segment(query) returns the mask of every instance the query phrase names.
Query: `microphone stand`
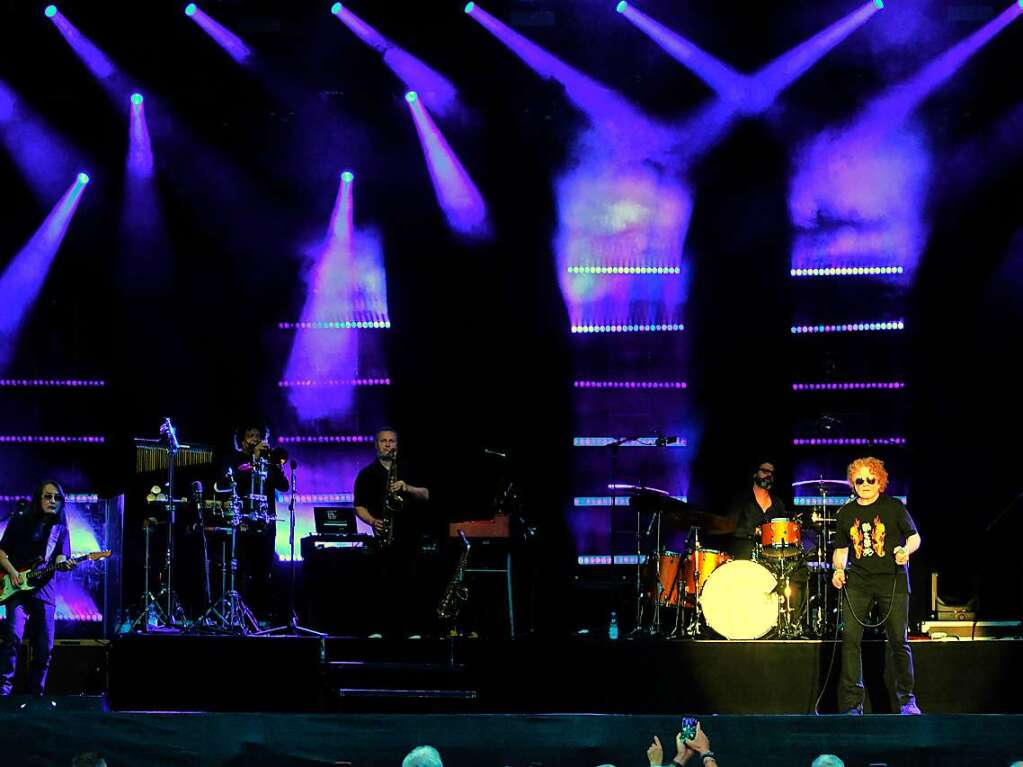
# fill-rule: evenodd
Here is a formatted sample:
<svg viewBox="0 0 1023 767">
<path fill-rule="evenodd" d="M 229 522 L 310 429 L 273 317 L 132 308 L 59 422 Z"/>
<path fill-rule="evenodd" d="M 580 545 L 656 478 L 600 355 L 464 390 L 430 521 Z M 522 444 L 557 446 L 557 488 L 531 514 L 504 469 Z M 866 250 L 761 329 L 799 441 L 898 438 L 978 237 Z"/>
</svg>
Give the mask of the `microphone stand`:
<svg viewBox="0 0 1023 767">
<path fill-rule="evenodd" d="M 165 418 L 160 430 L 167 443 L 168 460 L 167 465 L 167 530 L 165 560 L 166 579 L 165 583 L 166 595 L 166 621 L 168 627 L 177 627 L 181 625 L 178 619 L 177 611 L 181 609 L 173 589 L 174 547 L 176 516 L 175 479 L 177 454 L 180 447 L 175 428 L 169 418 Z"/>
<path fill-rule="evenodd" d="M 327 634 L 299 625 L 295 604 L 296 566 L 295 545 L 296 511 L 296 476 L 297 462 L 293 460 L 290 463 L 289 536 L 290 558 L 290 574 L 288 614 L 288 624 L 278 626 L 255 632 L 253 636 L 313 636 L 321 639 L 320 657 L 324 661 L 326 657 L 326 650 L 325 641 Z"/>
</svg>

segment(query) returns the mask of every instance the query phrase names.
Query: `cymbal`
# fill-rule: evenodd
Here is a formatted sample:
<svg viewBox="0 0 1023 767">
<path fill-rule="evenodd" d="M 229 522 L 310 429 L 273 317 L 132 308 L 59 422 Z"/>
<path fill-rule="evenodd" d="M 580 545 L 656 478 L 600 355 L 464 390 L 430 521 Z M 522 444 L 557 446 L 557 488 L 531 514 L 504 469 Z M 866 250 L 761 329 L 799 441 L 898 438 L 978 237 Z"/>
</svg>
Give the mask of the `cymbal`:
<svg viewBox="0 0 1023 767">
<path fill-rule="evenodd" d="M 608 484 L 608 489 L 622 496 L 633 497 L 646 496 L 650 495 L 671 498 L 670 492 L 657 488 L 642 485 L 622 484 Z"/>
<path fill-rule="evenodd" d="M 840 485 L 846 487 L 851 487 L 850 483 L 845 479 L 816 479 L 812 480 L 805 480 L 794 482 L 792 483 L 792 487 L 796 487 L 812 485 L 820 485 L 825 484 Z"/>
</svg>

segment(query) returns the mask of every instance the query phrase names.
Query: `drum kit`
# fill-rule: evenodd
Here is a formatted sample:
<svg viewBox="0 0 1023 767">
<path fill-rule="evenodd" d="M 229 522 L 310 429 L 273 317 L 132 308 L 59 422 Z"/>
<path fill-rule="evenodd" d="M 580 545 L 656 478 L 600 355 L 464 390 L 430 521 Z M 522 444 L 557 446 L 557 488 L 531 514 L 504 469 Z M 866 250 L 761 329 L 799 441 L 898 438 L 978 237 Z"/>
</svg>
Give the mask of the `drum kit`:
<svg viewBox="0 0 1023 767">
<path fill-rule="evenodd" d="M 674 626 L 667 638 L 782 639 L 821 638 L 834 634 L 837 602 L 829 590 L 831 544 L 836 519 L 828 514 L 829 496 L 848 496 L 849 488 L 847 481 L 821 479 L 795 483 L 794 487 L 812 484 L 818 493 L 813 505 L 801 507 L 792 517 L 771 518 L 757 528 L 749 560 L 736 558 L 724 551 L 702 545 L 701 536 L 726 533 L 732 526 L 726 518 L 700 511 L 656 488 L 618 485 L 614 488 L 630 497 L 630 506 L 637 510 L 637 530 L 643 513 L 650 513 L 649 532 L 657 531 L 653 553 L 637 550 L 636 633 L 663 635 L 663 611 L 674 612 Z M 662 526 L 688 530 L 683 551 L 672 551 L 662 547 Z M 648 622 L 643 618 L 648 607 L 652 615 Z"/>
<path fill-rule="evenodd" d="M 143 525 L 145 537 L 144 592 L 138 613 L 130 624 L 130 629 L 147 631 L 157 628 L 199 628 L 230 633 L 251 634 L 259 631 L 259 623 L 237 590 L 238 554 L 238 534 L 261 534 L 275 527 L 277 520 L 266 489 L 272 461 L 282 464 L 289 459 L 283 448 L 276 448 L 268 454 L 252 456 L 247 486 L 241 494 L 232 469 L 228 468 L 224 476 L 225 485 L 213 484 L 213 498 L 204 498 L 201 482 L 192 482 L 192 499 L 175 498 L 174 480 L 177 455 L 189 447 L 178 443 L 173 425 L 166 419 L 161 431 L 167 455 L 163 464 L 167 471 L 167 483 L 162 487 L 156 484 L 146 499 L 148 507 Z M 186 527 L 189 532 L 198 533 L 202 543 L 203 582 L 206 610 L 197 620 L 188 619 L 174 589 L 176 511 L 186 509 L 195 514 Z M 164 588 L 154 596 L 150 587 L 152 534 L 159 525 L 166 528 L 166 552 L 157 578 Z M 213 600 L 210 578 L 211 562 L 209 544 L 211 539 L 219 540 L 219 599 Z M 164 523 L 157 520 L 161 511 L 166 511 Z"/>
</svg>

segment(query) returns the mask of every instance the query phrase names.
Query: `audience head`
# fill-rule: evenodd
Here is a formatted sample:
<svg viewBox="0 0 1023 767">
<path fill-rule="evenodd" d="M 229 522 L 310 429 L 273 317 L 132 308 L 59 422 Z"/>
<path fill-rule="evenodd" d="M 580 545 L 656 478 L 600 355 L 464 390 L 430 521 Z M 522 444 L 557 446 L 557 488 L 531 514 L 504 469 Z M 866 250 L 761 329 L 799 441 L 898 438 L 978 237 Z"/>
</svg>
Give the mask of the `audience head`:
<svg viewBox="0 0 1023 767">
<path fill-rule="evenodd" d="M 402 763 L 402 767 L 444 767 L 439 752 L 434 748 L 430 746 L 418 746 L 407 754 Z"/>
<path fill-rule="evenodd" d="M 72 761 L 72 767 L 107 767 L 107 763 L 103 757 L 97 753 L 93 752 L 84 752 L 76 755 Z"/>
<path fill-rule="evenodd" d="M 811 767 L 845 767 L 843 761 L 838 757 L 832 754 L 821 754 L 812 761 Z"/>
</svg>

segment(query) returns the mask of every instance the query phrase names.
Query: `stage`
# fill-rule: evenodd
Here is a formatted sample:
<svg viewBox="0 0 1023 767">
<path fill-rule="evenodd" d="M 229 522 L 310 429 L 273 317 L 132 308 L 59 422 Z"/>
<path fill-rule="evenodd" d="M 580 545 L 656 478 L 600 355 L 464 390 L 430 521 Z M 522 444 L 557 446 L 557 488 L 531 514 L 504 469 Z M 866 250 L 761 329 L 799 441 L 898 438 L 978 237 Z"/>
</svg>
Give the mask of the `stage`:
<svg viewBox="0 0 1023 767">
<path fill-rule="evenodd" d="M 128 634 L 108 643 L 59 643 L 46 699 L 14 698 L 0 703 L 0 728 L 16 734 L 4 763 L 26 767 L 67 763 L 74 752 L 97 750 L 112 764 L 181 765 L 396 765 L 413 746 L 427 743 L 439 748 L 446 765 L 552 765 L 639 764 L 654 733 L 670 745 L 681 715 L 698 715 L 722 764 L 807 765 L 818 752 L 838 753 L 848 764 L 957 765 L 982 752 L 984 761 L 1007 764 L 1018 757 L 1023 708 L 1016 686 L 1023 667 L 1023 640 L 912 641 L 922 717 L 894 717 L 882 677 L 883 642 L 865 641 L 868 715 L 857 718 L 834 714 L 834 685 L 839 663 L 827 675 L 835 644 L 829 641 L 710 641 L 618 640 L 572 637 L 528 637 L 514 641 L 452 640 L 390 641 L 340 637 L 312 638 Z M 824 689 L 818 716 L 813 704 Z"/>
<path fill-rule="evenodd" d="M 390 712 L 555 713 L 574 712 L 628 714 L 769 715 L 813 714 L 818 697 L 820 713 L 833 712 L 840 659 L 832 641 L 670 641 L 539 637 L 508 641 L 458 640 L 387 641 L 331 637 L 327 639 L 132 635 L 116 639 L 108 647 L 59 645 L 49 686 L 52 694 L 105 694 L 111 709 L 129 711 Z M 1023 640 L 912 641 L 920 707 L 929 714 L 1023 714 L 1016 681 L 1023 675 Z M 888 713 L 893 710 L 882 675 L 884 644 L 864 642 L 868 712 Z M 102 678 L 108 686 L 96 688 Z"/>
</svg>

